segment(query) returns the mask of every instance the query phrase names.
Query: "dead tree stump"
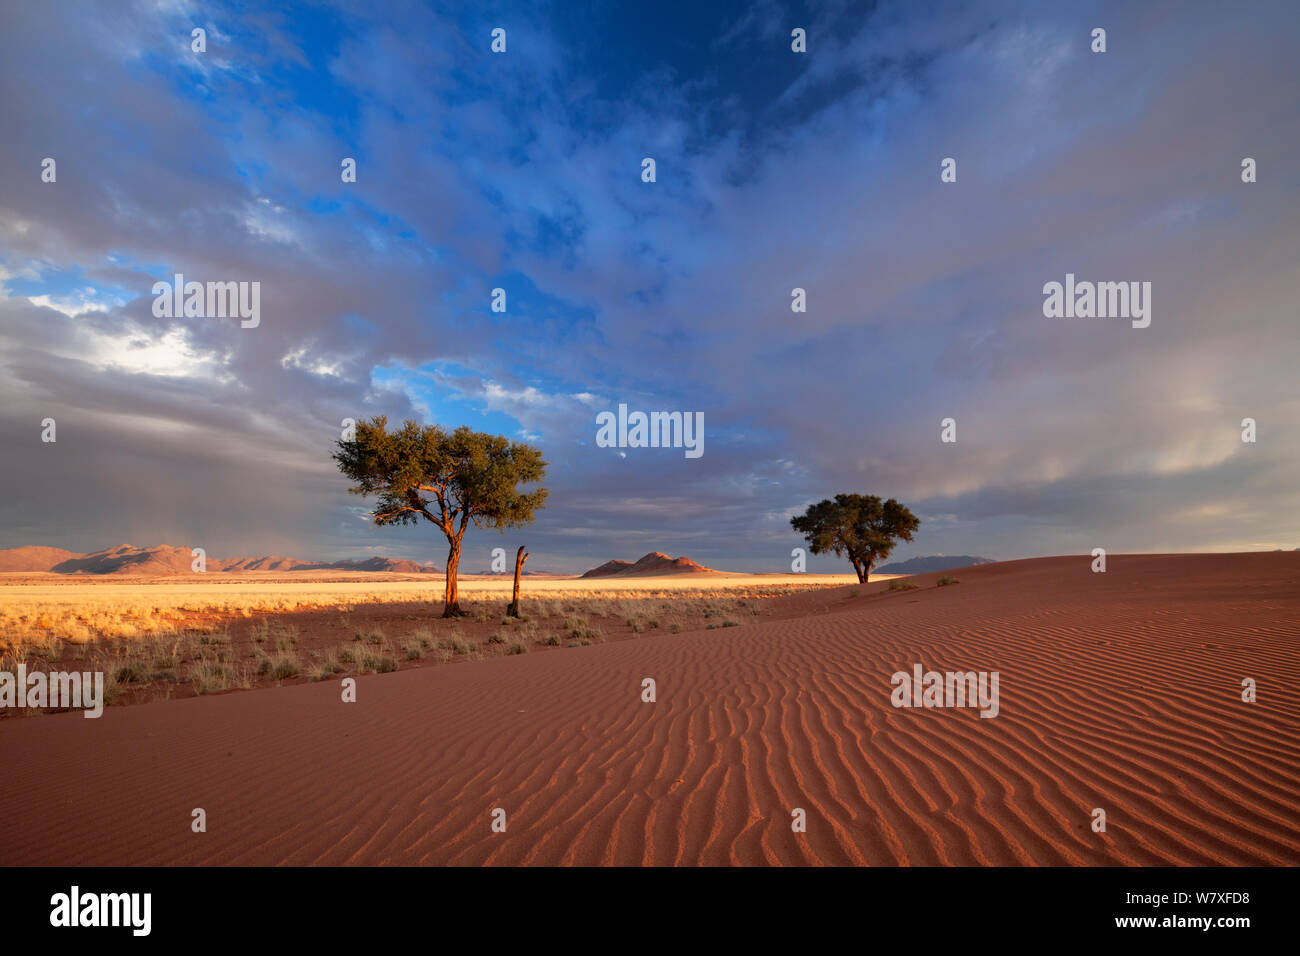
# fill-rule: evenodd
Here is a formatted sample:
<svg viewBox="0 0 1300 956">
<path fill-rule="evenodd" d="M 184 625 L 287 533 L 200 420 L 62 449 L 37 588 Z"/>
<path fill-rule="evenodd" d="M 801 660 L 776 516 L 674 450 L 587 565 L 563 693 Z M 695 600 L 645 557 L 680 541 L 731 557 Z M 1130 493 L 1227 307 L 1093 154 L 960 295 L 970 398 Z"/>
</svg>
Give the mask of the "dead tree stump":
<svg viewBox="0 0 1300 956">
<path fill-rule="evenodd" d="M 523 566 L 529 556 L 524 546 L 520 546 L 517 553 L 514 575 L 512 600 L 506 611 L 506 616 L 520 618 L 519 608 L 520 590 L 520 578 Z"/>
</svg>

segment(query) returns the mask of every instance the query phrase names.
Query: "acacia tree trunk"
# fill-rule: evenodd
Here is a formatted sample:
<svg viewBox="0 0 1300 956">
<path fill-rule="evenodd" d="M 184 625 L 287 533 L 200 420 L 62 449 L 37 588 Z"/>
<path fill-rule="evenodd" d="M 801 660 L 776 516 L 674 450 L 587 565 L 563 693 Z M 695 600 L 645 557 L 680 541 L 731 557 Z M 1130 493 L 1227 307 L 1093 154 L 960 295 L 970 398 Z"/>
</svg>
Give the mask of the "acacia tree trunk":
<svg viewBox="0 0 1300 956">
<path fill-rule="evenodd" d="M 519 610 L 520 578 L 523 565 L 529 556 L 525 550 L 525 546 L 520 546 L 517 555 L 514 576 L 512 601 L 506 611 L 507 616 L 520 617 Z"/>
<path fill-rule="evenodd" d="M 850 555 L 850 560 L 853 568 L 858 579 L 859 583 L 865 583 L 866 577 L 864 573 L 862 563 L 858 557 L 854 555 Z"/>
<path fill-rule="evenodd" d="M 461 546 L 461 539 L 457 537 L 451 539 L 449 554 L 447 562 L 445 580 L 445 605 L 443 618 L 451 618 L 465 615 L 458 604 L 458 586 L 457 577 Z"/>
</svg>

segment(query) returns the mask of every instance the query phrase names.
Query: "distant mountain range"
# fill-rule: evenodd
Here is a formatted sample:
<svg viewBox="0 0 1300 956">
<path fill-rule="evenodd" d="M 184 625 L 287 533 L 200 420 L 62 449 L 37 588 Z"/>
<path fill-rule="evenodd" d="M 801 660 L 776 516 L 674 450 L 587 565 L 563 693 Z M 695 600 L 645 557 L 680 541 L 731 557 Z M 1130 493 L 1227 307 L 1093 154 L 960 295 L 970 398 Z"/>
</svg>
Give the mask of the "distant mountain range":
<svg viewBox="0 0 1300 956">
<path fill-rule="evenodd" d="M 615 559 L 607 562 L 582 574 L 581 578 L 634 577 L 684 574 L 703 574 L 720 573 L 703 566 L 686 557 L 673 558 L 661 552 L 650 552 L 635 562 Z"/>
<path fill-rule="evenodd" d="M 88 554 L 37 545 L 0 550 L 0 572 L 46 572 L 81 575 L 161 576 L 191 574 L 193 558 L 189 547 L 162 545 L 144 548 L 126 544 Z M 302 560 L 273 555 L 253 558 L 220 559 L 206 556 L 206 572 L 283 572 L 336 571 L 362 573 L 442 574 L 442 569 L 410 560 L 381 557 L 324 562 Z M 685 557 L 672 557 L 656 550 L 633 562 L 615 559 L 584 572 L 581 578 L 636 577 L 720 573 Z M 965 555 L 917 557 L 872 569 L 875 574 L 919 574 L 993 562 L 989 558 Z M 527 576 L 546 572 L 524 571 Z"/>
<path fill-rule="evenodd" d="M 138 547 L 125 544 L 97 552 L 84 554 L 54 548 L 34 546 L 0 550 L 0 572 L 47 572 L 92 575 L 134 575 L 157 576 L 192 573 L 193 556 L 190 548 L 174 546 Z M 415 561 L 382 557 L 331 562 L 314 562 L 275 556 L 223 560 L 207 556 L 206 572 L 274 571 L 293 572 L 326 570 L 356 572 L 442 573 L 431 564 L 422 565 Z"/>
<path fill-rule="evenodd" d="M 935 555 L 931 556 L 919 556 L 904 561 L 891 563 L 872 570 L 872 574 L 920 574 L 947 570 L 974 565 L 994 563 L 994 559 L 967 555 Z"/>
</svg>

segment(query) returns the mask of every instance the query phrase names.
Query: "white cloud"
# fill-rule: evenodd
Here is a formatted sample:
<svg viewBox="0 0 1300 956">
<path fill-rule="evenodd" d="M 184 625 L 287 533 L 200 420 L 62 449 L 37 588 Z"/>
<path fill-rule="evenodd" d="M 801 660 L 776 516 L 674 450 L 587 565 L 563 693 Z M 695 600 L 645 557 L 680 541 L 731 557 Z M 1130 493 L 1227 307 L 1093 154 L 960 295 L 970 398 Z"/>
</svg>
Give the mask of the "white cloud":
<svg viewBox="0 0 1300 956">
<path fill-rule="evenodd" d="M 119 296 L 104 294 L 92 287 L 88 286 L 62 296 L 46 294 L 26 297 L 31 303 L 56 310 L 69 317 L 76 317 L 90 312 L 106 313 L 125 304 L 125 300 Z"/>
</svg>

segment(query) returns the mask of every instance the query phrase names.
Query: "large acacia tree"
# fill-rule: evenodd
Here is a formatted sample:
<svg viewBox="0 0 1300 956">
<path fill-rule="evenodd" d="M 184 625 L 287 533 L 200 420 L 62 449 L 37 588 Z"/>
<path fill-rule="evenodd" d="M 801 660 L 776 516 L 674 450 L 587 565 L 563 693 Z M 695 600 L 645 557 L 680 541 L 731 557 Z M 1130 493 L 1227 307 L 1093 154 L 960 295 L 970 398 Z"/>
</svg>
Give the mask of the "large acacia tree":
<svg viewBox="0 0 1300 956">
<path fill-rule="evenodd" d="M 813 554 L 831 552 L 840 557 L 847 555 L 861 583 L 865 583 L 876 564 L 888 557 L 899 539 L 911 541 L 921 521 L 898 501 L 892 498 L 885 501 L 876 496 L 852 494 L 837 494 L 833 500 L 825 500 L 810 506 L 804 514 L 791 519 L 792 528 L 804 536 Z"/>
<path fill-rule="evenodd" d="M 409 419 L 399 428 L 389 433 L 385 415 L 356 425 L 354 438 L 341 440 L 333 457 L 342 473 L 356 483 L 348 491 L 361 495 L 379 494 L 379 503 L 372 513 L 375 525 L 418 524 L 422 518 L 436 525 L 448 539 L 444 618 L 463 615 L 458 603 L 457 575 L 463 537 L 471 521 L 476 527 L 502 529 L 532 523 L 535 511 L 543 506 L 548 493 L 545 487 L 522 493 L 516 486 L 542 481 L 547 464 L 539 449 L 462 426 L 450 433 L 437 425 L 423 426 Z"/>
</svg>

